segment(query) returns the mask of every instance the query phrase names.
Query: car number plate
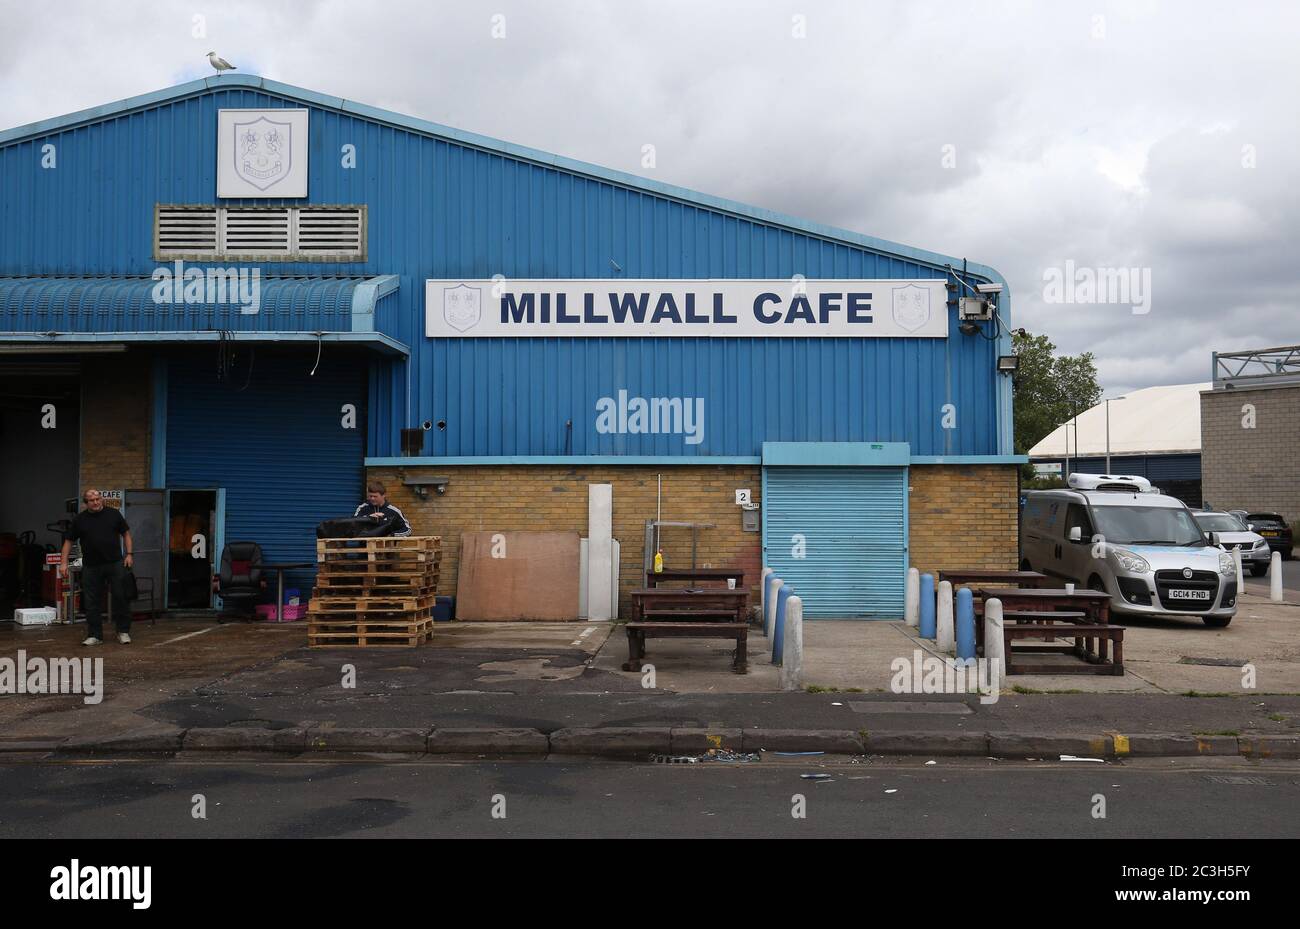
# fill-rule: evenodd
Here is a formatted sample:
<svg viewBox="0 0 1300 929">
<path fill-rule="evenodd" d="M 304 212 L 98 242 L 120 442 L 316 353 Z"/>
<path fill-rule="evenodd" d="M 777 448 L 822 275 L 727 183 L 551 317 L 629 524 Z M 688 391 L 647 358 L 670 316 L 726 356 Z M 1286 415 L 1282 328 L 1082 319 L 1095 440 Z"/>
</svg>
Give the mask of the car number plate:
<svg viewBox="0 0 1300 929">
<path fill-rule="evenodd" d="M 1171 589 L 1168 596 L 1172 599 L 1199 600 L 1210 600 L 1210 591 L 1206 590 L 1186 589 Z"/>
<path fill-rule="evenodd" d="M 1269 537 L 1275 537 L 1279 535 L 1278 531 L 1266 530 L 1261 531 L 1261 535 Z"/>
</svg>

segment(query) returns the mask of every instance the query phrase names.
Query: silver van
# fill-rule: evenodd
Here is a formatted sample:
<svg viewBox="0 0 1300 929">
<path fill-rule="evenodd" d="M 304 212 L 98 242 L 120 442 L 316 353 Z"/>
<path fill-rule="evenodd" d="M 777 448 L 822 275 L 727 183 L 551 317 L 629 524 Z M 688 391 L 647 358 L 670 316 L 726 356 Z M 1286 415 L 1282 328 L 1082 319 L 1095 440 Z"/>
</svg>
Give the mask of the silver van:
<svg viewBox="0 0 1300 929">
<path fill-rule="evenodd" d="M 1236 611 L 1237 592 L 1234 561 L 1220 548 L 1214 533 L 1204 533 L 1181 500 L 1161 494 L 1142 477 L 1076 474 L 1068 476 L 1069 488 L 1027 492 L 1021 527 L 1021 568 L 1040 572 L 1059 580 L 1111 594 L 1111 611 L 1121 614 L 1199 616 L 1209 627 L 1227 627 Z"/>
</svg>

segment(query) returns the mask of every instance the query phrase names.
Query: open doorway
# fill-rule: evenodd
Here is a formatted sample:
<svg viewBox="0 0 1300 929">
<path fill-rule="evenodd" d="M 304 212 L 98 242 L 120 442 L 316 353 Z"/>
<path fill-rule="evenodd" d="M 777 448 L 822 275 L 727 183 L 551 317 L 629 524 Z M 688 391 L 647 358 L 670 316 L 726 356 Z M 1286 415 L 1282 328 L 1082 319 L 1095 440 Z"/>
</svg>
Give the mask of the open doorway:
<svg viewBox="0 0 1300 929">
<path fill-rule="evenodd" d="M 169 528 L 167 609 L 207 609 L 213 606 L 212 578 L 213 574 L 217 494 L 215 490 L 170 490 L 169 495 Z"/>
</svg>

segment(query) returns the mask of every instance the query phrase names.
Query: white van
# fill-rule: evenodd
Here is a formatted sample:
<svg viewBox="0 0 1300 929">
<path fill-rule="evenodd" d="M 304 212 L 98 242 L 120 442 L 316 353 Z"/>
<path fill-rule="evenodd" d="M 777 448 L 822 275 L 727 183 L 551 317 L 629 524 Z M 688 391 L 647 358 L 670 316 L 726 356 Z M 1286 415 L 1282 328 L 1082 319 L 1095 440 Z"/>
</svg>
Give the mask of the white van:
<svg viewBox="0 0 1300 929">
<path fill-rule="evenodd" d="M 1209 627 L 1227 627 L 1236 611 L 1237 592 L 1234 562 L 1219 546 L 1213 533 L 1203 532 L 1186 506 L 1176 498 L 1160 494 L 1146 479 L 1135 476 L 1071 474 L 1066 489 L 1027 492 L 1021 527 L 1021 568 L 1110 594 L 1112 611 L 1120 614 L 1199 616 Z"/>
</svg>

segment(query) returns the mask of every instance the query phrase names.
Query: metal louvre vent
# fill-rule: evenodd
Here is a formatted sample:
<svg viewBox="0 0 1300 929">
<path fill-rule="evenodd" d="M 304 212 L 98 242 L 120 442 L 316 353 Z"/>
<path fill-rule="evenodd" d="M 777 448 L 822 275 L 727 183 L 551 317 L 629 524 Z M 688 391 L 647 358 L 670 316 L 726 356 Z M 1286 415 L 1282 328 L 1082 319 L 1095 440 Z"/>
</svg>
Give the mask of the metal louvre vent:
<svg viewBox="0 0 1300 929">
<path fill-rule="evenodd" d="M 297 211 L 297 250 L 304 254 L 329 255 L 355 255 L 361 253 L 363 236 L 363 219 L 360 209 L 348 208 L 344 209 L 301 209 Z"/>
<path fill-rule="evenodd" d="M 291 230 L 292 220 L 291 209 L 248 209 L 226 208 L 222 210 L 223 253 L 229 255 L 291 254 L 292 241 Z"/>
<path fill-rule="evenodd" d="M 344 260 L 366 260 L 366 210 L 364 206 L 256 207 L 182 206 L 158 204 L 155 213 L 155 259 L 162 260 L 193 258 L 216 258 L 319 261 Z"/>
<path fill-rule="evenodd" d="M 205 254 L 216 254 L 218 249 L 218 208 L 177 208 L 160 206 L 157 210 L 156 223 L 156 250 L 160 255 L 174 253 Z"/>
</svg>

